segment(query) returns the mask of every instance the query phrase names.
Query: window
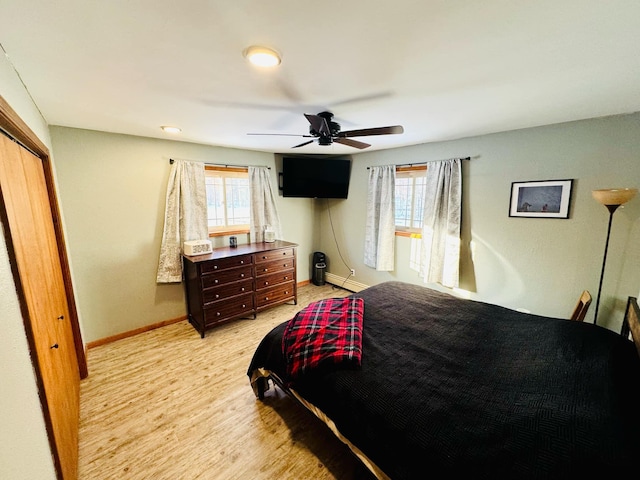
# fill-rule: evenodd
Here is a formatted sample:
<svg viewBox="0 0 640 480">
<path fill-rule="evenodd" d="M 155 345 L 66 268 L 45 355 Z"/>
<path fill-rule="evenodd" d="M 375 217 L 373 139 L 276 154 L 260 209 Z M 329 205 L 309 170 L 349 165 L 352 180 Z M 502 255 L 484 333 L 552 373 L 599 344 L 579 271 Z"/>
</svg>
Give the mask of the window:
<svg viewBox="0 0 640 480">
<path fill-rule="evenodd" d="M 209 236 L 248 233 L 250 218 L 250 198 L 248 172 L 248 168 L 238 168 L 205 166 L 205 173 Z"/>
<path fill-rule="evenodd" d="M 426 166 L 419 166 L 415 167 L 396 167 L 395 195 L 395 216 L 396 234 L 410 236 L 421 233 L 421 228 L 423 215 L 426 183 Z"/>
</svg>

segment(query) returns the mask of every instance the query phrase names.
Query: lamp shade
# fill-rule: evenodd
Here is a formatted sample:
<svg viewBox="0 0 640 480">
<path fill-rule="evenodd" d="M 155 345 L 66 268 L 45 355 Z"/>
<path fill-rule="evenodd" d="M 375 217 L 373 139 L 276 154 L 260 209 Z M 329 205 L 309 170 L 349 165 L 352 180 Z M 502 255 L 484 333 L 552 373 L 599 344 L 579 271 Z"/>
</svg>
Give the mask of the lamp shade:
<svg viewBox="0 0 640 480">
<path fill-rule="evenodd" d="M 636 188 L 615 188 L 611 189 L 603 189 L 593 190 L 592 193 L 593 197 L 599 202 L 604 205 L 618 206 L 623 204 L 635 197 L 638 191 Z"/>
</svg>

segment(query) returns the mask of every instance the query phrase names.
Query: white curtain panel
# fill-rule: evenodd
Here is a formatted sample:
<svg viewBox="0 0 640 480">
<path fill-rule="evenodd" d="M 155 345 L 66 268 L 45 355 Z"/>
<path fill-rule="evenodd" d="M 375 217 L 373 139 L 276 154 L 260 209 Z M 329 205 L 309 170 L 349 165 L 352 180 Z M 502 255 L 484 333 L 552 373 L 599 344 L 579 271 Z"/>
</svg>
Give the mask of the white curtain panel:
<svg viewBox="0 0 640 480">
<path fill-rule="evenodd" d="M 160 252 L 157 279 L 157 283 L 173 283 L 182 281 L 182 245 L 184 241 L 208 239 L 208 227 L 204 163 L 175 160 L 170 173 L 167 189 L 163 235 Z"/>
<path fill-rule="evenodd" d="M 422 235 L 421 267 L 420 274 L 426 283 L 439 283 L 446 287 L 454 288 L 459 284 L 460 239 L 461 205 L 462 192 L 461 159 L 452 159 L 439 162 L 428 162 L 426 178 L 426 191 Z"/>
<path fill-rule="evenodd" d="M 395 165 L 384 166 L 370 167 L 368 181 L 367 213 L 365 237 L 364 264 L 379 271 L 394 271 L 395 221 Z"/>
<path fill-rule="evenodd" d="M 271 179 L 268 167 L 248 167 L 249 183 L 249 187 L 251 200 L 250 209 L 250 237 L 252 242 L 260 242 L 264 241 L 264 229 L 268 226 L 274 231 L 276 239 L 282 239 L 281 226 L 274 195 L 271 185 Z"/>
</svg>

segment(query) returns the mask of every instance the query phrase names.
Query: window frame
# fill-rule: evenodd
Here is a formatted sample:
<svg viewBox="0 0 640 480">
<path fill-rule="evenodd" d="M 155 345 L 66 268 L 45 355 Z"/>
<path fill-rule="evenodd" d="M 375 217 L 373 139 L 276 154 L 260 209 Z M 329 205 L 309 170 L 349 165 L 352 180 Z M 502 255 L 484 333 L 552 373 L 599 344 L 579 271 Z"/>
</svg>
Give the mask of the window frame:
<svg viewBox="0 0 640 480">
<path fill-rule="evenodd" d="M 248 167 L 235 167 L 219 166 L 205 165 L 205 177 L 239 178 L 248 178 Z M 208 236 L 213 237 L 242 234 L 249 234 L 250 230 L 250 223 L 237 225 L 226 225 L 226 193 L 225 195 L 225 225 L 214 227 L 208 226 Z M 217 174 L 209 173 L 210 172 L 217 172 Z"/>
<path fill-rule="evenodd" d="M 427 169 L 427 165 L 419 165 L 415 166 L 396 166 L 396 180 L 398 177 L 398 173 L 407 174 L 402 176 L 410 176 L 414 172 L 421 172 L 420 177 L 426 176 Z M 417 238 L 421 238 L 422 230 L 414 227 L 399 226 L 395 225 L 395 235 L 399 236 Z M 415 183 L 412 187 L 412 202 L 411 211 L 413 215 L 413 206 L 415 199 Z"/>
</svg>

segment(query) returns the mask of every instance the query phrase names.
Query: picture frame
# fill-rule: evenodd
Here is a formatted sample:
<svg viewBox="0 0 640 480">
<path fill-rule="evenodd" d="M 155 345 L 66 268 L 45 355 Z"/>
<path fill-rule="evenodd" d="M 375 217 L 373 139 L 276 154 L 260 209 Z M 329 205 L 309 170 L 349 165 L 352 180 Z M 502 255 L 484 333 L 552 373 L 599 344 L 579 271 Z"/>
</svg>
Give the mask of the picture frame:
<svg viewBox="0 0 640 480">
<path fill-rule="evenodd" d="M 509 213 L 509 217 L 542 218 L 552 218 L 565 219 L 569 218 L 569 211 L 573 181 L 571 178 L 564 180 L 526 181 L 512 183 Z"/>
</svg>

